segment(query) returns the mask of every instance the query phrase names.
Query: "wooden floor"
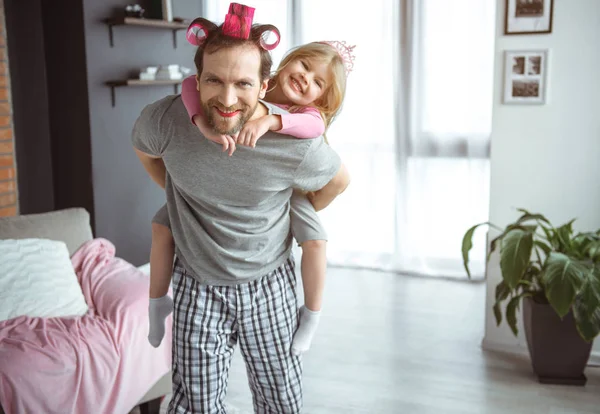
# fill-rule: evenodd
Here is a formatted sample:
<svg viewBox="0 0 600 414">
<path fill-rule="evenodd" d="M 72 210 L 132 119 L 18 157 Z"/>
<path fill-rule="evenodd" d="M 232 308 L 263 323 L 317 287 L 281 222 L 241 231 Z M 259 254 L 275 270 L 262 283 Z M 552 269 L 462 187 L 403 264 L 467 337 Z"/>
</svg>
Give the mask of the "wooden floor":
<svg viewBox="0 0 600 414">
<path fill-rule="evenodd" d="M 322 320 L 313 348 L 304 357 L 304 414 L 430 414 L 490 414 L 525 413 L 529 414 L 600 413 L 600 368 L 587 368 L 588 383 L 586 387 L 549 386 L 539 384 L 532 372 L 528 358 L 483 351 L 480 346 L 484 329 L 484 308 L 485 286 L 456 281 L 408 277 L 383 273 L 342 269 L 330 269 Z M 244 365 L 238 349 L 232 365 L 227 400 L 229 414 L 252 414 L 252 405 Z M 164 400 L 160 413 L 165 413 L 168 400 Z"/>
<path fill-rule="evenodd" d="M 482 351 L 480 346 L 484 329 L 484 285 L 444 280 L 416 278 L 366 271 L 330 269 L 321 324 L 313 347 L 304 358 L 305 414 L 355 413 L 476 414 L 499 413 L 600 413 L 600 368 L 587 368 L 588 383 L 586 387 L 549 386 L 537 383 L 526 358 Z M 245 369 L 238 349 L 232 367 L 227 401 L 242 413 L 252 413 L 251 398 L 246 379 Z"/>
</svg>

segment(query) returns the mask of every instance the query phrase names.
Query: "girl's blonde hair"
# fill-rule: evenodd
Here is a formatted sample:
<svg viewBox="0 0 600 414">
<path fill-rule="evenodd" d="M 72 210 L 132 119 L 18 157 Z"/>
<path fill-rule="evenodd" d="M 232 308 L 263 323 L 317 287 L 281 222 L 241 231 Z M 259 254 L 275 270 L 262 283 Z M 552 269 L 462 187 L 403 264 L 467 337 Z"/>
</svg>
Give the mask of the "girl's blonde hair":
<svg viewBox="0 0 600 414">
<path fill-rule="evenodd" d="M 332 76 L 332 82 L 327 87 L 322 96 L 312 104 L 317 110 L 319 110 L 324 121 L 326 131 L 340 111 L 345 97 L 346 87 L 346 73 L 343 60 L 336 49 L 329 44 L 317 42 L 312 42 L 293 49 L 284 57 L 272 78 L 273 82 L 272 87 L 277 83 L 280 72 L 291 62 L 300 59 L 308 59 L 328 63 Z M 298 106 L 289 108 L 289 112 L 293 112 L 299 108 Z"/>
</svg>

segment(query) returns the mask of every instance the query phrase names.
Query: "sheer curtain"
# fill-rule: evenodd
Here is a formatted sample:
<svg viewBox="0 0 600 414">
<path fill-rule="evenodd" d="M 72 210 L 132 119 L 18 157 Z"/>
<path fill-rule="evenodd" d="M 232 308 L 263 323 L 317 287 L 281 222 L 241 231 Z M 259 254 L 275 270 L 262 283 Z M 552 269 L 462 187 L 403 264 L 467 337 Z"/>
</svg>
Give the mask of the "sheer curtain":
<svg viewBox="0 0 600 414">
<path fill-rule="evenodd" d="M 408 271 L 423 274 L 465 277 L 460 254 L 461 238 L 465 230 L 473 224 L 487 220 L 489 200 L 489 139 L 491 132 L 494 39 L 496 2 L 492 0 L 416 0 L 403 2 L 399 21 L 411 30 L 406 36 L 406 50 L 400 50 L 400 59 L 409 60 L 409 70 L 401 71 L 404 76 L 399 86 L 399 96 L 405 96 L 410 104 L 401 109 L 408 119 L 407 125 L 399 127 L 399 147 L 404 148 L 407 155 L 399 167 L 405 171 L 402 177 L 405 189 L 400 188 L 397 200 L 402 212 L 398 228 L 404 231 L 398 237 L 406 242 L 399 254 L 402 258 L 399 267 Z M 485 235 L 481 231 L 474 241 L 475 247 L 472 254 L 473 268 L 478 277 L 484 277 Z"/>
<path fill-rule="evenodd" d="M 448 277 L 465 277 L 460 252 L 462 234 L 474 223 L 487 220 L 489 197 L 489 143 L 492 102 L 495 0 L 371 0 L 362 7 L 351 6 L 344 0 L 305 0 L 299 1 L 256 0 L 245 3 L 257 8 L 255 21 L 272 23 L 282 29 L 282 45 L 274 56 L 275 66 L 286 49 L 306 42 L 322 40 L 343 40 L 356 46 L 354 71 L 349 76 L 347 94 L 342 113 L 328 131 L 329 142 L 340 155 L 351 173 L 352 182 L 348 190 L 320 214 L 329 234 L 328 257 L 331 265 L 369 268 L 407 273 Z M 474 241 L 472 256 L 474 273 L 481 278 L 484 269 L 485 235 L 481 231 Z M 221 22 L 230 1 L 217 0 L 206 3 L 219 12 L 208 16 Z"/>
</svg>

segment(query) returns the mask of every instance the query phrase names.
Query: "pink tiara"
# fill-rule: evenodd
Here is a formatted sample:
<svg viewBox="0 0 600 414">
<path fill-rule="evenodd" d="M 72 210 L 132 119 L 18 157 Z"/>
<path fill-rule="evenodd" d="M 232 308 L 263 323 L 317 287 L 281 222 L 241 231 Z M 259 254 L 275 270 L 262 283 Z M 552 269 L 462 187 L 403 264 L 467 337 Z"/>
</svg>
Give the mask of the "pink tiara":
<svg viewBox="0 0 600 414">
<path fill-rule="evenodd" d="M 345 41 L 321 41 L 317 43 L 327 44 L 335 48 L 342 59 L 346 70 L 346 77 L 353 70 L 355 57 L 354 53 L 354 49 L 357 45 L 348 46 Z"/>
</svg>

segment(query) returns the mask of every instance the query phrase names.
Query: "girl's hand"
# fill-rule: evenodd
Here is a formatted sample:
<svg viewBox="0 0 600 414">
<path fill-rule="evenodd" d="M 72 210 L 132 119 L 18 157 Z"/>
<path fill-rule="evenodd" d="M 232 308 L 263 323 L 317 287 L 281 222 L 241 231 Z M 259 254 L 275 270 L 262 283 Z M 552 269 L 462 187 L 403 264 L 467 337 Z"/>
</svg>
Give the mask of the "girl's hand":
<svg viewBox="0 0 600 414">
<path fill-rule="evenodd" d="M 266 116 L 260 118 L 256 120 L 246 122 L 246 123 L 238 135 L 236 141 L 240 145 L 244 145 L 246 146 L 255 147 L 258 139 L 271 129 L 273 121 L 270 116 Z"/>
<path fill-rule="evenodd" d="M 199 131 L 209 140 L 217 143 L 223 145 L 223 152 L 228 151 L 228 155 L 231 156 L 236 149 L 236 145 L 234 137 L 227 135 L 222 135 L 217 133 L 213 130 L 208 125 L 204 119 L 201 115 L 194 115 L 193 120 L 194 124 L 198 127 Z"/>
</svg>

